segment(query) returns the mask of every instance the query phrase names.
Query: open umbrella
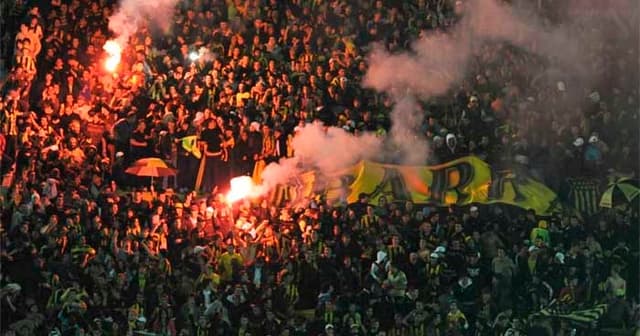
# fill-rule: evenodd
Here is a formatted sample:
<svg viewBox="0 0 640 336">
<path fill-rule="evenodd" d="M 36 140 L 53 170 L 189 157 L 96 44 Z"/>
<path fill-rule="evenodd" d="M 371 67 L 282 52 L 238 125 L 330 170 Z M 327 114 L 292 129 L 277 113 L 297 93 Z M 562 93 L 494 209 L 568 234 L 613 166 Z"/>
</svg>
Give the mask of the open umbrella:
<svg viewBox="0 0 640 336">
<path fill-rule="evenodd" d="M 628 177 L 621 177 L 623 178 L 618 178 L 609 183 L 607 190 L 603 194 L 600 201 L 600 206 L 606 208 L 611 208 L 617 205 L 625 203 L 631 203 L 640 193 L 638 181 Z"/>
<path fill-rule="evenodd" d="M 144 158 L 139 160 L 138 160 L 130 167 L 125 170 L 126 173 L 137 176 L 142 177 L 151 177 L 153 182 L 153 177 L 159 177 L 172 176 L 176 174 L 176 170 L 170 167 L 162 160 L 158 158 Z"/>
</svg>

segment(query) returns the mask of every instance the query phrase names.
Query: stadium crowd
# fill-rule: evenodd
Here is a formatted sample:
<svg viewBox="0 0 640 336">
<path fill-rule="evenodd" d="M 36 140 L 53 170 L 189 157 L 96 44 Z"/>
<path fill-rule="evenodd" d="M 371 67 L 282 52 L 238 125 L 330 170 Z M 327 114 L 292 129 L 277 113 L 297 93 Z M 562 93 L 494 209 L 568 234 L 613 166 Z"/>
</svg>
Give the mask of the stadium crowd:
<svg viewBox="0 0 640 336">
<path fill-rule="evenodd" d="M 130 40 L 117 71 L 105 71 L 103 45 L 110 36 L 108 21 L 118 4 L 113 1 L 59 0 L 28 2 L 2 1 L 2 57 L 10 68 L 0 94 L 1 211 L 0 288 L 1 334 L 8 335 L 443 335 L 592 335 L 638 328 L 638 209 L 632 204 L 583 215 L 571 211 L 545 217 L 530 211 L 497 204 L 465 208 L 424 206 L 390 200 L 369 204 L 366 193 L 354 204 L 332 203 L 320 196 L 297 203 L 270 204 L 267 199 L 227 204 L 220 193 L 232 176 L 251 175 L 255 167 L 294 155 L 289 140 L 306 124 L 318 120 L 355 134 L 372 131 L 384 137 L 390 126 L 391 98 L 361 87 L 369 45 L 377 41 L 391 51 L 401 51 L 427 30 L 445 31 L 457 21 L 456 8 L 462 1 L 422 0 L 411 2 L 374 0 L 336 1 L 309 0 L 279 1 L 197 0 L 180 2 L 168 30 L 161 33 L 143 25 Z M 574 92 L 570 82 L 540 80 L 546 62 L 505 44 L 490 43 L 477 51 L 469 76 L 452 94 L 425 102 L 424 136 L 430 141 L 429 165 L 475 154 L 498 169 L 519 167 L 555 190 L 562 190 L 566 178 L 588 177 L 604 184 L 611 173 L 638 176 L 638 38 L 633 32 L 585 50 L 605 79 L 586 92 Z M 150 190 L 141 188 L 149 183 L 123 173 L 132 162 L 142 157 L 159 157 L 178 168 L 178 176 L 160 181 Z M 563 15 L 552 1 L 538 1 L 542 15 Z M 194 192 L 202 153 L 208 169 Z M 617 29 L 602 16 L 602 29 Z M 195 136 L 197 144 L 186 144 L 182 139 Z M 608 308 L 596 313 L 600 303 Z"/>
</svg>

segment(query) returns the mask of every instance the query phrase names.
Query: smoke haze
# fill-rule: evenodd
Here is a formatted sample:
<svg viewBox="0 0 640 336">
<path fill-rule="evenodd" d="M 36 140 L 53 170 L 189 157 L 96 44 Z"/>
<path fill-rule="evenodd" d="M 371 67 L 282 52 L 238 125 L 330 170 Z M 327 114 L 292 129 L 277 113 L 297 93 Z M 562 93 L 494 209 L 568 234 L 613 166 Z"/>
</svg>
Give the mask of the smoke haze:
<svg viewBox="0 0 640 336">
<path fill-rule="evenodd" d="M 413 43 L 410 52 L 391 53 L 381 45 L 374 45 L 368 56 L 369 67 L 361 85 L 388 95 L 396 102 L 391 113 L 391 130 L 384 144 L 379 139 L 366 136 L 356 137 L 332 127 L 327 134 L 317 125 L 307 127 L 295 137 L 293 146 L 298 157 L 268 166 L 263 176 L 266 185 L 285 182 L 291 177 L 301 172 L 300 167 L 318 169 L 322 175 L 347 167 L 363 159 L 387 159 L 406 164 L 424 164 L 427 157 L 427 143 L 419 128 L 425 117 L 419 103 L 432 97 L 444 95 L 467 77 L 471 62 L 480 48 L 490 43 L 508 43 L 545 61 L 546 69 L 530 85 L 546 81 L 546 86 L 560 80 L 568 87 L 572 87 L 574 96 L 566 98 L 567 101 L 584 99 L 584 91 L 590 89 L 603 73 L 593 62 L 593 54 L 590 48 L 601 46 L 613 34 L 627 33 L 637 19 L 637 9 L 630 0 L 582 0 L 568 1 L 564 20 L 552 24 L 537 17 L 526 1 L 507 6 L 495 0 L 471 0 L 466 3 L 461 20 L 445 32 L 435 31 L 423 32 L 420 38 Z M 618 26 L 607 34 L 602 28 L 603 13 L 614 20 Z"/>
<path fill-rule="evenodd" d="M 472 61 L 483 47 L 493 43 L 506 43 L 537 57 L 545 63 L 545 71 L 537 75 L 536 81 L 524 84 L 524 94 L 531 93 L 531 86 L 544 82 L 548 84 L 562 81 L 572 92 L 563 97 L 565 106 L 559 106 L 559 102 L 538 102 L 536 106 L 542 110 L 561 109 L 584 100 L 584 90 L 592 90 L 594 85 L 603 77 L 603 70 L 594 59 L 601 56 L 596 50 L 614 34 L 623 34 L 626 30 L 625 20 L 637 23 L 637 15 L 630 18 L 631 13 L 637 13 L 631 1 L 621 0 L 602 1 L 592 0 L 568 1 L 564 20 L 553 24 L 538 17 L 524 0 L 510 6 L 495 0 L 470 0 L 465 3 L 460 21 L 445 32 L 439 31 L 423 32 L 418 40 L 414 41 L 409 52 L 391 53 L 380 45 L 375 45 L 369 55 L 369 68 L 363 80 L 362 85 L 387 94 L 396 102 L 391 115 L 393 123 L 390 136 L 391 142 L 401 149 L 406 149 L 402 163 L 424 162 L 426 151 L 412 150 L 413 142 L 406 140 L 424 138 L 417 130 L 414 123 L 422 121 L 422 112 L 409 103 L 412 96 L 417 100 L 426 100 L 432 97 L 444 95 L 468 77 Z M 611 20 L 619 26 L 606 32 L 603 28 Z M 520 67 L 534 69 L 534 65 L 525 64 Z"/>
<path fill-rule="evenodd" d="M 467 69 L 476 49 L 489 42 L 506 42 L 533 53 L 559 62 L 567 68 L 579 68 L 573 64 L 580 64 L 581 58 L 580 47 L 576 39 L 571 37 L 563 27 L 553 28 L 546 28 L 531 15 L 527 15 L 524 9 L 518 14 L 514 8 L 499 4 L 493 0 L 476 0 L 468 2 L 462 19 L 451 29 L 445 33 L 438 31 L 428 32 L 412 44 L 412 52 L 392 54 L 380 46 L 376 46 L 370 55 L 370 67 L 363 81 L 363 85 L 381 92 L 391 93 L 396 88 L 408 90 L 418 98 L 425 99 L 444 94 L 467 75 Z"/>
<path fill-rule="evenodd" d="M 262 175 L 263 181 L 261 188 L 266 192 L 277 184 L 286 183 L 304 171 L 315 170 L 319 176 L 326 176 L 349 167 L 361 160 L 392 161 L 405 164 L 425 164 L 428 153 L 428 142 L 420 130 L 424 115 L 419 102 L 447 93 L 469 75 L 470 64 L 479 49 L 489 43 L 507 43 L 545 60 L 548 70 L 533 81 L 563 80 L 581 94 L 602 75 L 589 56 L 590 47 L 601 45 L 611 35 L 595 23 L 604 12 L 616 22 L 615 33 L 631 34 L 628 28 L 635 29 L 637 25 L 628 25 L 628 21 L 637 22 L 637 9 L 631 0 L 568 0 L 568 19 L 552 24 L 539 18 L 526 6 L 530 2 L 514 0 L 515 5 L 505 5 L 495 0 L 470 0 L 465 3 L 461 19 L 445 32 L 437 30 L 423 32 L 407 52 L 391 53 L 381 45 L 374 45 L 368 56 L 369 67 L 361 85 L 392 97 L 395 104 L 391 113 L 391 129 L 386 139 L 367 134 L 355 136 L 337 127 L 324 127 L 318 124 L 306 125 L 292 140 L 296 157 L 282 160 L 265 168 Z M 115 34 L 117 43 L 124 47 L 130 38 L 146 20 L 158 27 L 166 29 L 172 20 L 177 0 L 144 1 L 134 0 L 122 0 L 117 11 L 109 18 L 109 27 Z M 214 58 L 207 53 L 200 50 L 200 57 Z"/>
<path fill-rule="evenodd" d="M 114 32 L 116 41 L 119 45 L 123 46 L 127 45 L 129 39 L 140 27 L 148 22 L 154 26 L 162 29 L 167 30 L 173 21 L 173 15 L 177 4 L 180 0 L 122 0 L 114 14 L 109 19 L 109 29 Z"/>
</svg>

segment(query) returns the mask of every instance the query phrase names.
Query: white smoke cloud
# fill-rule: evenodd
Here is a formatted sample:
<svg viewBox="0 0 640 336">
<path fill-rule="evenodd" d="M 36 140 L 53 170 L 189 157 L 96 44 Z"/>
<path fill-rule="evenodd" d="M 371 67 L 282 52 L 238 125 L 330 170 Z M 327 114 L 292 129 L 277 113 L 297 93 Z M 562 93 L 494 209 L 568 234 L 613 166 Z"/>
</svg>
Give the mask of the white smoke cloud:
<svg viewBox="0 0 640 336">
<path fill-rule="evenodd" d="M 122 0 L 114 14 L 109 19 L 109 28 L 115 35 L 115 39 L 118 44 L 122 46 L 126 46 L 130 37 L 136 33 L 139 28 L 145 25 L 150 24 L 163 30 L 167 30 L 173 21 L 175 8 L 179 0 L 156 0 L 152 1 L 144 0 Z"/>
<path fill-rule="evenodd" d="M 380 45 L 375 45 L 369 56 L 369 68 L 363 80 L 363 86 L 372 88 L 379 92 L 385 92 L 397 97 L 396 91 L 401 91 L 409 93 L 423 99 L 443 94 L 449 89 L 452 84 L 462 80 L 471 53 L 470 36 L 456 31 L 447 34 L 434 31 L 427 33 L 413 44 L 414 53 L 407 53 L 391 54 Z"/>
<path fill-rule="evenodd" d="M 295 157 L 282 159 L 277 163 L 270 163 L 261 174 L 262 182 L 256 189 L 260 194 L 264 194 L 281 184 L 295 184 L 297 178 L 305 172 L 314 171 L 317 185 L 320 185 L 336 173 L 350 168 L 361 160 L 381 160 L 383 153 L 383 139 L 372 134 L 368 133 L 356 136 L 338 127 L 326 127 L 318 122 L 306 126 L 296 133 L 292 141 L 292 146 L 295 153 Z"/>
<path fill-rule="evenodd" d="M 424 114 L 418 101 L 411 95 L 408 94 L 398 99 L 391 115 L 391 128 L 388 137 L 388 146 L 384 154 L 387 159 L 404 164 L 413 165 L 424 165 L 426 161 L 428 152 L 428 144 L 426 138 L 421 134 L 420 129 L 424 120 Z"/>
<path fill-rule="evenodd" d="M 351 134 L 340 128 L 334 127 L 325 128 L 320 123 L 314 123 L 303 128 L 293 139 L 292 144 L 296 157 L 299 157 L 304 165 L 317 168 L 322 172 L 331 173 L 347 168 L 363 159 L 370 159 L 375 157 L 381 153 L 382 145 L 382 139 L 372 134 L 368 133 L 357 136 Z"/>
<path fill-rule="evenodd" d="M 349 168 L 360 161 L 379 158 L 382 153 L 382 139 L 372 134 L 367 133 L 357 136 L 351 134 L 340 128 L 334 127 L 326 127 L 319 123 L 312 123 L 299 130 L 292 141 L 292 146 L 295 153 L 295 157 L 281 160 L 277 163 L 273 163 L 267 166 L 262 174 L 263 184 L 268 189 L 278 184 L 285 183 L 292 178 L 307 171 L 313 170 L 320 176 L 329 176 L 334 173 Z"/>
</svg>

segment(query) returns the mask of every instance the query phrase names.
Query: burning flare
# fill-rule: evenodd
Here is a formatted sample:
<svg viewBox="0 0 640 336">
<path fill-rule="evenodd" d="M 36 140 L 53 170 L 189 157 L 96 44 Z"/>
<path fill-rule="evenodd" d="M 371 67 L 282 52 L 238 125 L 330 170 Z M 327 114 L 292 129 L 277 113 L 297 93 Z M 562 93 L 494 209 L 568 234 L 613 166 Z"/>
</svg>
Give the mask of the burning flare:
<svg viewBox="0 0 640 336">
<path fill-rule="evenodd" d="M 105 62 L 105 67 L 107 71 L 111 72 L 115 72 L 120 62 L 121 58 L 122 48 L 117 42 L 113 40 L 108 40 L 102 48 L 107 52 L 108 56 Z"/>
<path fill-rule="evenodd" d="M 230 190 L 227 195 L 226 199 L 230 204 L 242 199 L 249 197 L 257 193 L 257 188 L 254 184 L 252 178 L 248 176 L 240 176 L 234 178 L 230 180 Z"/>
</svg>

